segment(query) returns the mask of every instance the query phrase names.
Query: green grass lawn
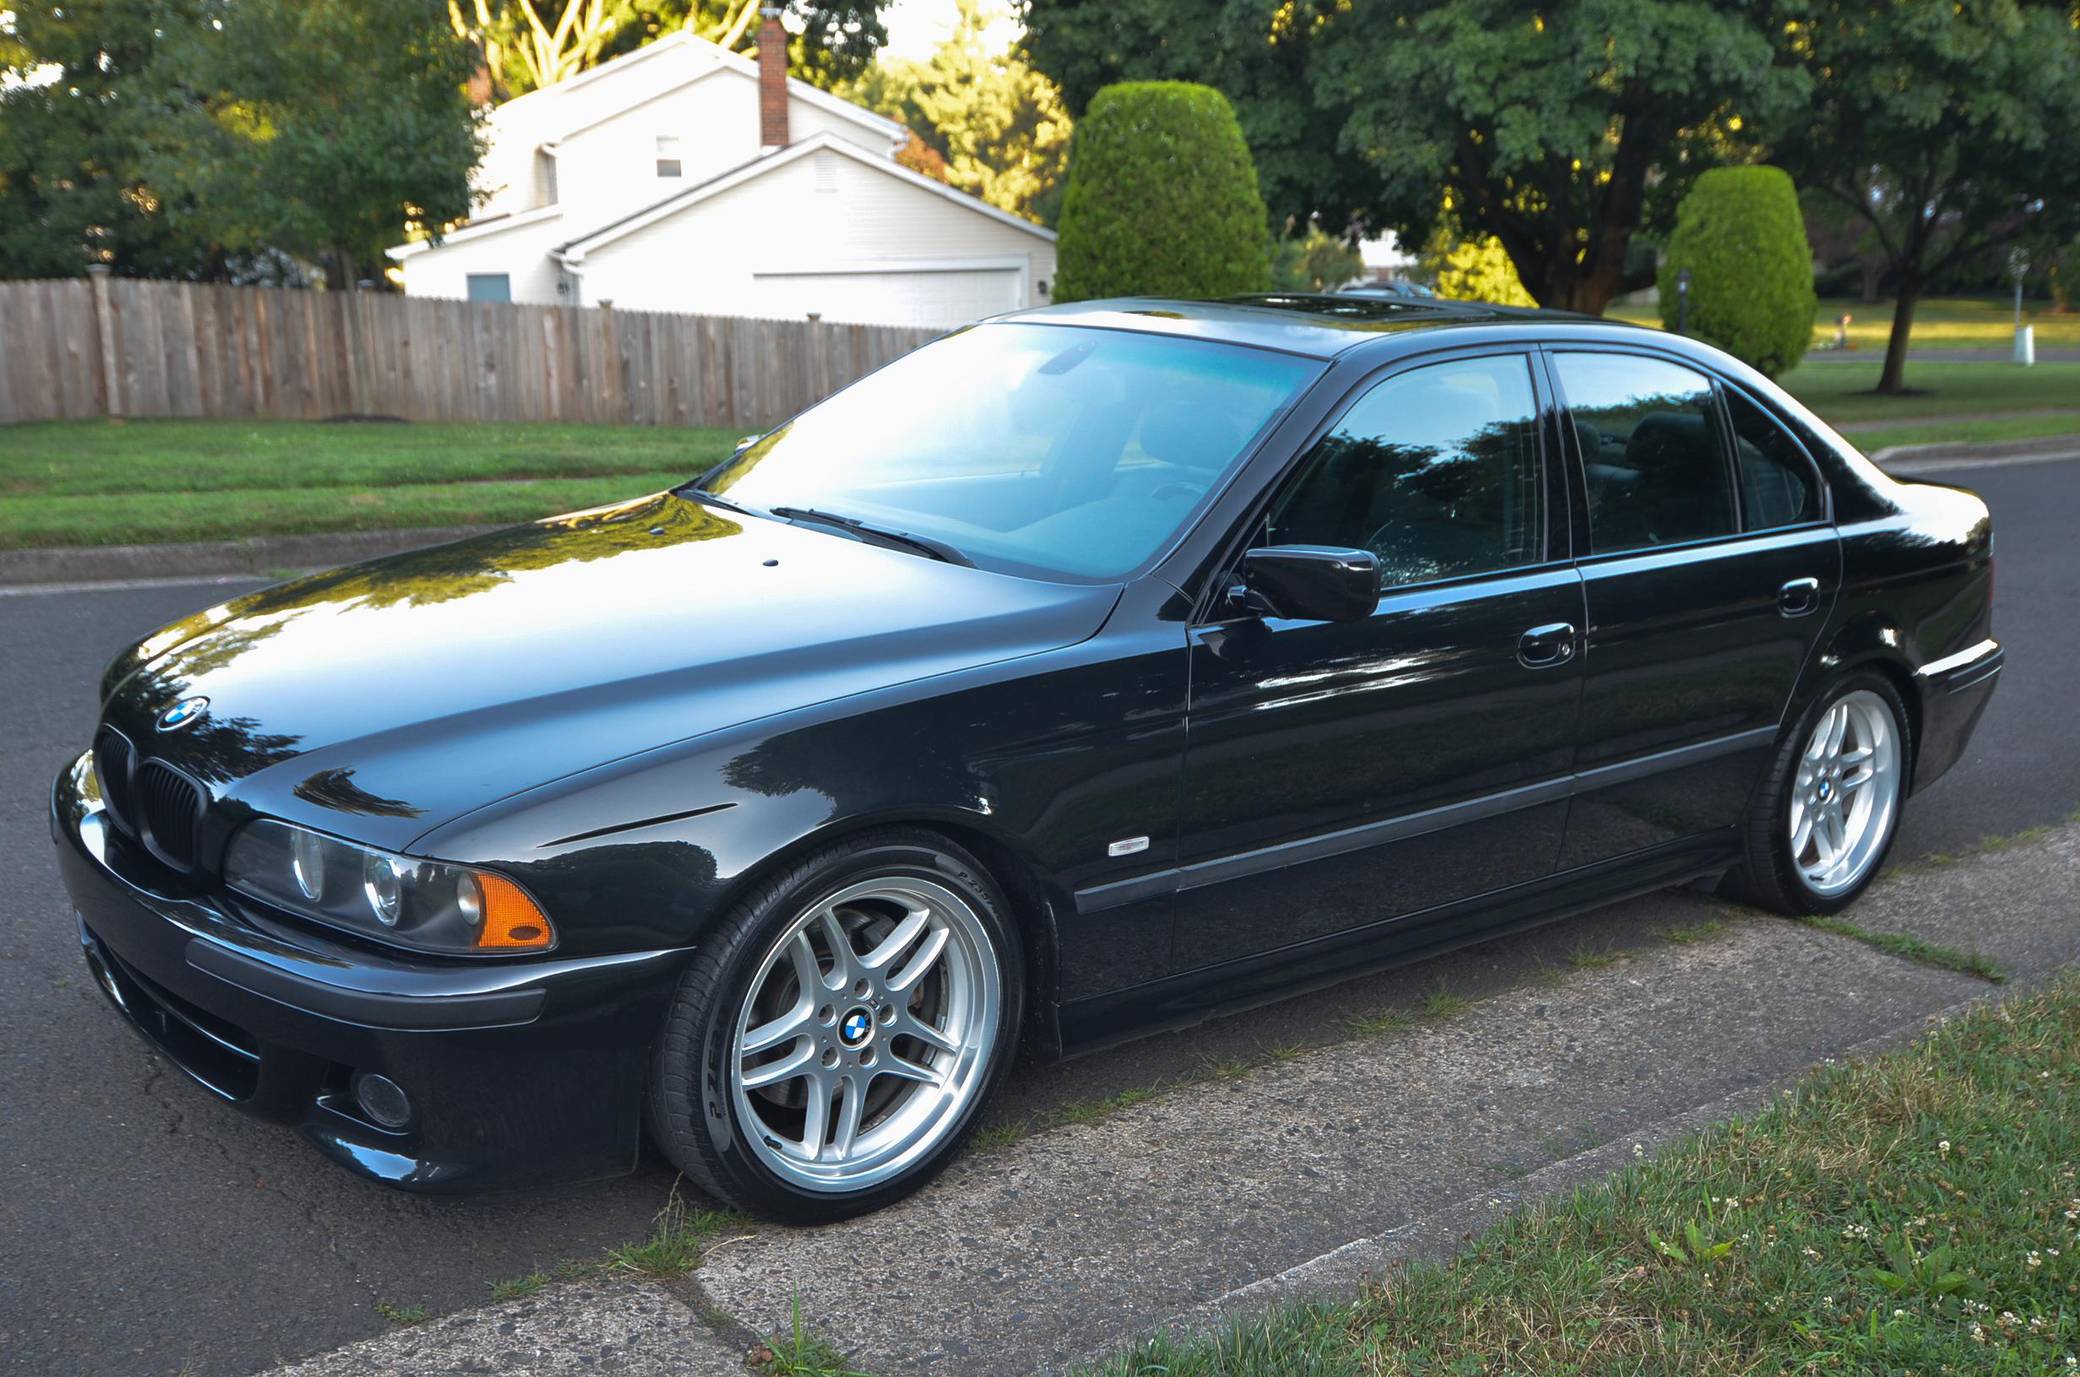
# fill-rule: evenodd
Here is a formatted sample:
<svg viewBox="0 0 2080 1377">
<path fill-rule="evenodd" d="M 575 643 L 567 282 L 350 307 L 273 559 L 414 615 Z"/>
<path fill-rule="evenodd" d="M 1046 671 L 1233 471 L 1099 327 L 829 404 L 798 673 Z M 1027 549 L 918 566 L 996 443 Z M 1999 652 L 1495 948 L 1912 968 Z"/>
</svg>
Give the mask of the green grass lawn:
<svg viewBox="0 0 2080 1377">
<path fill-rule="evenodd" d="M 1980 443 L 2043 438 L 2069 438 L 2080 444 L 2080 408 L 2072 411 L 1947 421 L 1895 423 L 1886 421 L 1846 423 L 1838 428 L 1868 453 L 1898 445 Z"/>
<path fill-rule="evenodd" d="M 1783 385 L 1833 424 L 1912 421 L 1940 417 L 1982 416 L 1989 413 L 2010 414 L 2080 408 L 2080 363 L 2042 363 L 2030 368 L 1994 362 L 1908 362 L 1905 376 L 1910 395 L 1886 396 L 1873 393 L 1882 365 L 1873 360 L 1850 363 L 1809 361 L 1779 379 Z M 2080 432 L 2080 417 L 2068 418 L 2070 431 Z"/>
<path fill-rule="evenodd" d="M 1756 1119 L 1733 1121 L 1588 1188 L 1508 1217 L 1451 1262 L 1402 1269 L 1349 1304 L 1290 1308 L 1203 1341 L 1154 1340 L 1098 1369 L 1109 1377 L 1389 1377 L 1492 1373 L 1709 1377 L 1786 1372 L 2044 1374 L 2080 1371 L 2080 980 L 2072 977 L 2044 993 L 1963 1018 L 1908 1049 L 1864 1063 L 1827 1068 Z"/>
<path fill-rule="evenodd" d="M 2011 297 L 1941 297 L 1924 299 L 1917 305 L 1909 346 L 1924 349 L 1995 349 L 2005 351 L 2011 347 L 2015 322 Z M 1814 345 L 1833 340 L 1838 317 L 1846 312 L 1854 317 L 1848 333 L 1853 350 L 1882 355 L 1888 340 L 1896 302 L 1888 300 L 1870 304 L 1843 298 L 1820 299 L 1815 314 Z M 2023 321 L 2034 326 L 2037 348 L 2080 347 L 2080 313 L 2055 314 L 2026 303 Z M 1652 305 L 1615 307 L 1608 313 L 1611 317 L 1659 327 L 1658 308 Z"/>
<path fill-rule="evenodd" d="M 736 434 L 716 429 L 560 425 L 342 424 L 312 422 L 167 420 L 54 422 L 0 427 L 0 548 L 191 541 L 256 535 L 512 522 L 588 506 L 679 484 L 725 458 Z"/>
</svg>

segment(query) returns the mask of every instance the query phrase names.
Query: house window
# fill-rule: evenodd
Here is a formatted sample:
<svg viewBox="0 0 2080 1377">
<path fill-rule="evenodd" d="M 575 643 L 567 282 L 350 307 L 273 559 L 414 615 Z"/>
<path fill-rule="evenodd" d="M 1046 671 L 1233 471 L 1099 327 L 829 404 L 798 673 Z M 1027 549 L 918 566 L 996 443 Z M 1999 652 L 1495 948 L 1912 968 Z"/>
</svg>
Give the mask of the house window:
<svg viewBox="0 0 2080 1377">
<path fill-rule="evenodd" d="M 675 136 L 658 136 L 656 140 L 656 173 L 659 178 L 680 178 L 682 174 L 680 139 Z"/>
<path fill-rule="evenodd" d="M 467 296 L 470 301 L 483 302 L 508 302 L 512 300 L 509 273 L 481 274 L 467 274 Z"/>
</svg>

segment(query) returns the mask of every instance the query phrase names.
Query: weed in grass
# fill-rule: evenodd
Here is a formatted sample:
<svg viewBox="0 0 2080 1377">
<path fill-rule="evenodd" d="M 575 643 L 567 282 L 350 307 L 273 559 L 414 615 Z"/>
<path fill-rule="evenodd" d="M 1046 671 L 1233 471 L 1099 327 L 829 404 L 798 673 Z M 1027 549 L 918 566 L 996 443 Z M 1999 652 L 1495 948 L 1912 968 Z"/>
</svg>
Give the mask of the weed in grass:
<svg viewBox="0 0 2080 1377">
<path fill-rule="evenodd" d="M 676 1182 L 665 1206 L 656 1216 L 650 1237 L 642 1243 L 623 1245 L 609 1250 L 608 1261 L 615 1266 L 655 1277 L 675 1277 L 691 1271 L 699 1266 L 709 1241 L 723 1229 L 739 1222 L 736 1216 L 723 1211 L 691 1208 L 681 1199 Z"/>
<path fill-rule="evenodd" d="M 988 1125 L 980 1129 L 970 1141 L 969 1148 L 975 1152 L 988 1152 L 1001 1149 L 1026 1137 L 1032 1131 L 1026 1121 L 1021 1120 Z"/>
<path fill-rule="evenodd" d="M 430 1317 L 430 1311 L 423 1305 L 403 1307 L 381 1299 L 374 1302 L 375 1311 L 393 1325 L 404 1327 L 413 1326 L 426 1322 Z"/>
<path fill-rule="evenodd" d="M 1658 934 L 1664 941 L 1678 945 L 1690 945 L 1700 943 L 1722 932 L 1727 925 L 1722 919 L 1710 918 L 1689 924 L 1668 925 L 1659 929 Z"/>
<path fill-rule="evenodd" d="M 1621 953 L 1608 949 L 1594 949 L 1578 946 L 1567 955 L 1567 963 L 1572 969 L 1579 970 L 1601 969 L 1615 965 L 1623 958 Z"/>
<path fill-rule="evenodd" d="M 1059 1107 L 1051 1117 L 1049 1126 L 1070 1125 L 1094 1125 L 1121 1111 L 1155 1098 L 1162 1087 L 1147 1086 L 1143 1087 L 1130 1087 L 1102 1100 L 1077 1102 Z"/>
<path fill-rule="evenodd" d="M 1207 1063 L 1207 1070 L 1214 1079 L 1224 1081 L 1237 1080 L 1247 1075 L 1253 1068 L 1250 1062 L 1238 1059 Z"/>
<path fill-rule="evenodd" d="M 1468 997 L 1441 987 L 1424 996 L 1421 1003 L 1422 1010 L 1425 1016 L 1432 1019 L 1445 1019 L 1457 1016 L 1471 1006 L 1471 1001 Z"/>
<path fill-rule="evenodd" d="M 1873 931 L 1836 916 L 1809 916 L 1800 921 L 1813 928 L 1865 944 L 1875 949 L 1921 965 L 1971 975 L 1996 984 L 2006 982 L 2006 973 L 1991 959 L 1977 952 L 1964 952 L 1904 933 Z"/>
<path fill-rule="evenodd" d="M 500 1302 L 521 1299 L 535 1294 L 545 1287 L 551 1279 L 547 1273 L 538 1271 L 523 1277 L 492 1282 L 489 1289 L 494 1302 Z"/>
<path fill-rule="evenodd" d="M 850 1366 L 839 1351 L 805 1327 L 798 1296 L 793 1304 L 790 1332 L 767 1339 L 762 1350 L 755 1350 L 751 1357 L 751 1366 L 771 1377 L 872 1377 Z"/>
<path fill-rule="evenodd" d="M 1415 1025 L 1417 1020 L 1404 1010 L 1387 1009 L 1368 1015 L 1355 1016 L 1347 1021 L 1346 1026 L 1354 1035 L 1365 1037 L 1377 1036 L 1405 1031 Z"/>
</svg>

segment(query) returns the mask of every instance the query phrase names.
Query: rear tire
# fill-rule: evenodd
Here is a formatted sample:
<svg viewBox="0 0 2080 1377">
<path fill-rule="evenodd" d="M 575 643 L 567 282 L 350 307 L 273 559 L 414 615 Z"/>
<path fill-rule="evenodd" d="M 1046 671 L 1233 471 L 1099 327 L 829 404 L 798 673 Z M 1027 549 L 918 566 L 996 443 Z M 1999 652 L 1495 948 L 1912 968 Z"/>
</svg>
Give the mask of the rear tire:
<svg viewBox="0 0 2080 1377">
<path fill-rule="evenodd" d="M 1787 915 L 1831 914 L 1848 907 L 1879 872 L 1897 831 L 1913 759 L 1908 712 L 1895 686 L 1883 675 L 1866 672 L 1847 675 L 1822 694 L 1783 737 L 1769 772 L 1755 793 L 1744 827 L 1744 863 L 1728 876 L 1727 889 L 1738 897 Z"/>
<path fill-rule="evenodd" d="M 740 1210 L 789 1222 L 830 1221 L 869 1212 L 910 1194 L 944 1167 L 974 1129 L 982 1106 L 1011 1063 L 1023 1014 L 1022 950 L 1006 898 L 978 861 L 945 838 L 923 830 L 891 829 L 861 836 L 813 853 L 763 884 L 730 912 L 696 951 L 673 997 L 655 1058 L 648 1107 L 651 1132 L 672 1162 L 706 1192 Z"/>
</svg>

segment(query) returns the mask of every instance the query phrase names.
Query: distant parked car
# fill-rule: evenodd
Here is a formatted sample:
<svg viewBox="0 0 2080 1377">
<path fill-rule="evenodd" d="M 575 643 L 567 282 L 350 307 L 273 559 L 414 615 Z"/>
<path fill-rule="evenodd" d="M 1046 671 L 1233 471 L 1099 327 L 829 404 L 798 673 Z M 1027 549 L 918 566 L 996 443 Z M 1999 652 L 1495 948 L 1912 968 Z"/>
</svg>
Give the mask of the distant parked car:
<svg viewBox="0 0 2080 1377">
<path fill-rule="evenodd" d="M 1021 1042 L 1048 1056 L 1170 1026 L 1644 890 L 1717 876 L 1780 912 L 1837 911 L 1878 871 L 1907 800 L 1959 759 L 2004 663 L 1989 626 L 1994 544 L 1987 506 L 1964 490 L 1891 479 L 1765 377 L 1693 340 L 1574 316 L 1340 295 L 1093 303 L 1021 313 L 949 335 L 810 409 L 676 491 L 287 583 L 207 610 L 145 638 L 108 668 L 97 736 L 56 780 L 52 824 L 86 959 L 107 996 L 171 1059 L 212 1094 L 288 1123 L 349 1170 L 426 1192 L 539 1183 L 629 1170 L 646 1125 L 675 1165 L 721 1201 L 795 1221 L 864 1212 L 914 1190 L 958 1150 Z"/>
<path fill-rule="evenodd" d="M 1425 299 L 1433 299 L 1436 295 L 1434 290 L 1420 283 L 1406 279 L 1368 280 L 1349 284 L 1340 289 L 1340 294 L 1377 297 Z"/>
</svg>

